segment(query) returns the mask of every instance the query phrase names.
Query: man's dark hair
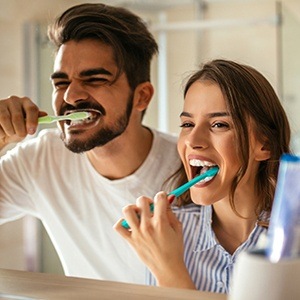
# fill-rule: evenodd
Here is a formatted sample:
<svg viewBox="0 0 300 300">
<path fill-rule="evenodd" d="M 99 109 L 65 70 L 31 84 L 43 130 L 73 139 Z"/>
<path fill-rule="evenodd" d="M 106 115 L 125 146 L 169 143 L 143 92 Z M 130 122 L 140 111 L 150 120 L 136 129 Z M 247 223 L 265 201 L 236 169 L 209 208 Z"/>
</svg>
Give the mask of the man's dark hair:
<svg viewBox="0 0 300 300">
<path fill-rule="evenodd" d="M 54 24 L 49 26 L 48 31 L 49 39 L 54 43 L 58 50 L 61 45 L 71 40 L 78 41 L 86 39 L 91 39 L 98 40 L 106 44 L 111 46 L 114 52 L 114 56 L 118 69 L 118 73 L 115 79 L 124 71 L 126 75 L 130 86 L 133 91 L 139 83 L 150 81 L 150 67 L 152 58 L 158 51 L 158 45 L 142 19 L 125 8 L 111 6 L 99 3 L 91 4 L 88 3 L 75 6 L 68 9 L 57 18 Z"/>
</svg>

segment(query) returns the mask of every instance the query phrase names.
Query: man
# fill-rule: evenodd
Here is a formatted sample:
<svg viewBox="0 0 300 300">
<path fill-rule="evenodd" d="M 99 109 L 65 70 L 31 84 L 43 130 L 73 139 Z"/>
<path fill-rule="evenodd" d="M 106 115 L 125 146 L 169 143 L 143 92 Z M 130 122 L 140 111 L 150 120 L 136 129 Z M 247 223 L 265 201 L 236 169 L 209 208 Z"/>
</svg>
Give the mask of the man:
<svg viewBox="0 0 300 300">
<path fill-rule="evenodd" d="M 40 219 L 44 225 L 57 251 L 66 275 L 138 283 L 144 283 L 144 267 L 136 255 L 114 231 L 112 227 L 121 214 L 122 207 L 132 202 L 141 194 L 153 195 L 159 190 L 167 177 L 180 167 L 180 163 L 176 152 L 176 138 L 142 126 L 143 115 L 151 100 L 154 90 L 150 80 L 150 65 L 152 57 L 157 51 L 157 44 L 141 19 L 127 10 L 100 4 L 83 4 L 71 8 L 64 12 L 49 29 L 49 38 L 57 47 L 53 73 L 51 77 L 53 85 L 53 109 L 58 116 L 78 111 L 88 111 L 91 117 L 83 121 L 61 121 L 58 125 L 59 129 L 42 131 L 38 137 L 19 144 L 1 158 L 0 169 L 0 219 L 2 223 L 30 214 Z M 0 101 L 0 138 L 2 147 L 37 131 L 38 117 L 45 115 L 30 99 L 13 96 Z"/>
</svg>

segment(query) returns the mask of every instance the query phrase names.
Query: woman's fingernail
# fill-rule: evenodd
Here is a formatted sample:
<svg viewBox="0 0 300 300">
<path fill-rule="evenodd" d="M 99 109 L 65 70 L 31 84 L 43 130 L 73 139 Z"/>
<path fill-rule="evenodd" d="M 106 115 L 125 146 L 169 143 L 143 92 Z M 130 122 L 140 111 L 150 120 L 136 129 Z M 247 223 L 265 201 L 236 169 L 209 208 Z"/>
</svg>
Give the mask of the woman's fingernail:
<svg viewBox="0 0 300 300">
<path fill-rule="evenodd" d="M 175 197 L 176 196 L 172 194 L 168 196 L 168 199 L 170 204 L 174 201 Z"/>
</svg>

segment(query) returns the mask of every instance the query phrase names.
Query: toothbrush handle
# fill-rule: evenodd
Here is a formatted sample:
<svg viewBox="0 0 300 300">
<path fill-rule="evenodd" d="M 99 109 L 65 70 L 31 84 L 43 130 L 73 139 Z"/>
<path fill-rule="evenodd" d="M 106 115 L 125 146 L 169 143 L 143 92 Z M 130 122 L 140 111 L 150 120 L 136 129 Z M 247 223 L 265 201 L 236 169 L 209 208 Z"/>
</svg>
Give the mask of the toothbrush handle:
<svg viewBox="0 0 300 300">
<path fill-rule="evenodd" d="M 122 227 L 124 227 L 126 229 L 130 229 L 130 227 L 125 219 L 124 220 L 123 219 L 121 223 Z M 174 195 L 170 193 L 168 195 L 169 203 L 171 204 L 175 198 L 175 195 Z M 154 203 L 151 203 L 150 206 L 150 210 L 152 214 L 154 211 Z M 139 215 L 138 216 L 139 218 Z"/>
<path fill-rule="evenodd" d="M 55 122 L 56 120 L 54 117 L 50 116 L 42 116 L 44 117 L 39 117 L 38 120 L 38 124 L 47 124 Z"/>
<path fill-rule="evenodd" d="M 181 195 L 191 187 L 199 181 L 211 176 L 215 176 L 218 173 L 219 169 L 218 167 L 213 167 L 204 173 L 194 178 L 181 186 L 174 190 L 169 193 L 168 194 L 169 199 L 170 203 L 174 200 L 175 197 L 179 197 Z M 130 227 L 125 219 L 121 223 L 122 226 L 126 229 L 130 229 Z M 152 203 L 151 202 L 150 207 L 151 212 L 153 212 L 154 208 L 154 204 Z"/>
</svg>

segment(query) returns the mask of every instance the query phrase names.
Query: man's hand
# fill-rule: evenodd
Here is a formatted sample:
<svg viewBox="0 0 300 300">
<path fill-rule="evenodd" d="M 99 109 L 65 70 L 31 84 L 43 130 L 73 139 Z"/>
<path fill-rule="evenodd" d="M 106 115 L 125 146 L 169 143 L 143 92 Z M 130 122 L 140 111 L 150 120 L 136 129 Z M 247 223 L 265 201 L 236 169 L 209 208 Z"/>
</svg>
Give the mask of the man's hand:
<svg viewBox="0 0 300 300">
<path fill-rule="evenodd" d="M 38 107 L 33 101 L 26 97 L 21 98 L 16 96 L 11 96 L 6 99 L 0 100 L 0 149 L 9 144 L 18 142 L 24 139 L 28 134 L 33 135 L 36 131 L 38 124 L 38 117 L 47 114 L 44 112 L 40 112 Z"/>
</svg>

